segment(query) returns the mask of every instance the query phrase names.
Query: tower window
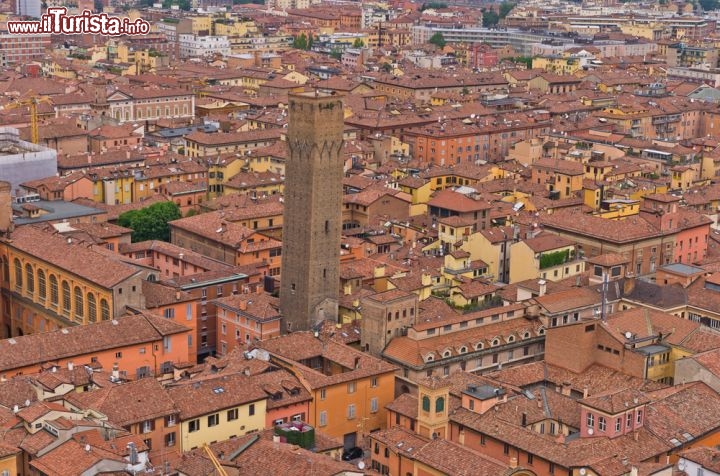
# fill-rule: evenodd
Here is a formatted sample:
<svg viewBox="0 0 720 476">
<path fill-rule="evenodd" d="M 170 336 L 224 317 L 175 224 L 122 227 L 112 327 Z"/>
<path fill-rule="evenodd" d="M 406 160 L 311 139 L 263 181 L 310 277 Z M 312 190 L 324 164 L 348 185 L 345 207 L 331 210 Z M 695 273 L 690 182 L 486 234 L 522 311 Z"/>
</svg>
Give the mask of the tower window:
<svg viewBox="0 0 720 476">
<path fill-rule="evenodd" d="M 323 270 L 323 278 L 326 278 L 326 271 L 328 270 L 324 269 Z"/>
<path fill-rule="evenodd" d="M 295 283 L 291 283 L 291 291 L 295 292 L 294 291 L 296 290 L 296 285 Z"/>
<path fill-rule="evenodd" d="M 325 222 L 325 232 L 327 233 L 329 230 L 329 222 L 327 219 Z"/>
</svg>

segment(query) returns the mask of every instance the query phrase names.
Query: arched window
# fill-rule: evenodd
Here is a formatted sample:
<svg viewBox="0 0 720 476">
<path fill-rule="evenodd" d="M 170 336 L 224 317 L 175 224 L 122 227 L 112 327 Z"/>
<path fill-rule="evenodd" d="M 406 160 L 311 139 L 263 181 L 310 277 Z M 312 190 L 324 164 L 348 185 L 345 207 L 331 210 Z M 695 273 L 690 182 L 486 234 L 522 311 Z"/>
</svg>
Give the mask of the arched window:
<svg viewBox="0 0 720 476">
<path fill-rule="evenodd" d="M 59 297 L 58 282 L 55 276 L 51 274 L 50 277 L 50 300 L 52 305 L 57 306 L 59 301 Z"/>
<path fill-rule="evenodd" d="M 46 286 L 46 277 L 44 271 L 41 269 L 39 269 L 37 275 L 38 273 L 38 296 L 41 300 L 45 301 L 47 291 Z"/>
<path fill-rule="evenodd" d="M 475 346 L 475 350 L 482 350 L 484 348 L 484 344 L 482 342 L 478 342 Z"/>
<path fill-rule="evenodd" d="M 63 310 L 68 313 L 70 312 L 71 308 L 71 298 L 70 287 L 67 281 L 62 281 L 62 288 Z"/>
<path fill-rule="evenodd" d="M 523 339 L 529 339 L 530 337 L 530 332 L 525 332 L 523 335 Z"/>
<path fill-rule="evenodd" d="M 94 294 L 88 292 L 87 296 L 88 312 L 88 318 L 89 322 L 97 322 L 97 313 L 96 300 Z"/>
<path fill-rule="evenodd" d="M 511 343 L 515 341 L 515 337 L 511 335 L 512 336 L 508 336 L 507 341 L 509 343 Z"/>
<path fill-rule="evenodd" d="M 538 332 L 539 335 L 545 335 L 545 328 L 543 327 L 541 327 Z"/>
<path fill-rule="evenodd" d="M 430 399 L 429 397 L 425 395 L 422 399 L 422 407 L 423 411 L 429 412 L 430 410 Z"/>
<path fill-rule="evenodd" d="M 84 317 L 84 303 L 83 292 L 77 285 L 74 289 L 75 311 L 75 315 L 80 318 Z"/>
<path fill-rule="evenodd" d="M 101 311 L 101 319 L 104 320 L 109 320 L 110 318 L 110 312 L 108 304 L 106 300 L 105 299 L 101 299 L 100 303 Z"/>
<path fill-rule="evenodd" d="M 442 397 L 440 397 L 436 399 L 435 405 L 435 409 L 436 413 L 440 413 L 444 411 L 444 398 Z"/>
<path fill-rule="evenodd" d="M 15 275 L 15 286 L 16 290 L 20 290 L 22 289 L 23 277 L 23 271 L 22 266 L 19 259 L 16 258 L 14 261 Z"/>
<path fill-rule="evenodd" d="M 34 293 L 35 287 L 34 271 L 31 265 L 29 263 L 25 265 L 26 283 L 27 292 L 30 294 Z"/>
<path fill-rule="evenodd" d="M 426 362 L 430 362 L 434 360 L 432 354 L 430 354 L 426 356 Z"/>
<path fill-rule="evenodd" d="M 494 348 L 494 346 L 498 346 L 500 342 L 499 343 L 499 339 L 496 338 L 492 340 L 491 344 Z"/>
<path fill-rule="evenodd" d="M 460 348 L 459 351 L 460 354 L 463 354 L 467 352 L 467 348 L 464 346 Z"/>
<path fill-rule="evenodd" d="M 451 352 L 450 350 L 446 350 L 443 354 L 443 357 L 446 358 L 447 358 L 451 356 Z"/>
</svg>

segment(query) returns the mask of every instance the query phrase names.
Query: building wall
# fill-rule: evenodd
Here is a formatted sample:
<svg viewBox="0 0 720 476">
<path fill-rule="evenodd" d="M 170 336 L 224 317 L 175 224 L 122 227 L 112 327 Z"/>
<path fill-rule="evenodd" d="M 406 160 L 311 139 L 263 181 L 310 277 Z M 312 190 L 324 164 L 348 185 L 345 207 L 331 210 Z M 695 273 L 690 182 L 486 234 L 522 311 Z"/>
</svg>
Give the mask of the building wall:
<svg viewBox="0 0 720 476">
<path fill-rule="evenodd" d="M 401 450 L 396 447 L 387 445 L 375 439 L 371 439 L 370 457 L 371 459 L 371 468 L 383 474 L 400 475 L 414 474 L 415 463 L 412 459 L 404 456 Z M 387 467 L 387 472 L 382 471 Z"/>
<path fill-rule="evenodd" d="M 309 401 L 294 404 L 271 409 L 268 407 L 265 420 L 265 428 L 274 428 L 276 421 L 282 419 L 284 423 L 292 421 L 294 417 L 300 416 L 300 421 L 306 421 L 309 415 L 310 400 Z"/>
<path fill-rule="evenodd" d="M 691 358 L 685 358 L 675 361 L 674 383 L 681 384 L 697 381 L 702 381 L 712 388 L 717 392 L 720 392 L 720 377 L 714 373 L 710 371 L 705 367 L 701 365 L 695 360 Z"/>
<path fill-rule="evenodd" d="M 150 420 L 134 423 L 125 427 L 132 433 L 140 436 L 147 445 L 149 446 L 150 450 L 157 451 L 167 450 L 168 448 L 172 449 L 178 445 L 179 431 L 180 429 L 177 416 L 174 416 L 171 420 L 161 417 Z M 166 441 L 166 434 L 175 433 L 174 438 L 174 442 Z"/>
<path fill-rule="evenodd" d="M 674 261 L 681 263 L 690 264 L 698 261 L 704 259 L 707 252 L 710 224 L 699 227 L 691 228 L 678 232 L 675 239 L 675 244 Z"/>
<path fill-rule="evenodd" d="M 361 335 L 362 340 L 361 345 L 363 349 L 375 356 L 379 356 L 391 339 L 400 336 L 402 328 L 410 327 L 415 320 L 415 316 L 417 312 L 417 297 L 414 293 L 405 297 L 387 302 L 379 302 L 371 298 L 364 299 L 360 302 L 363 307 L 361 325 L 362 330 Z"/>
<path fill-rule="evenodd" d="M 119 372 L 126 372 L 128 377 L 135 378 L 137 369 L 148 366 L 155 375 L 159 375 L 162 363 L 171 361 L 177 363 L 190 361 L 191 357 L 188 351 L 187 340 L 189 331 L 173 335 L 168 337 L 169 343 L 169 348 L 165 348 L 163 340 L 159 339 L 142 343 L 123 345 L 113 348 L 66 357 L 61 359 L 56 362 L 59 366 L 99 364 L 108 373 L 117 362 Z M 14 369 L 4 369 L 0 375 L 5 378 L 10 378 L 15 375 L 39 373 L 42 369 L 39 363 Z"/>
<path fill-rule="evenodd" d="M 118 308 L 113 291 L 78 277 L 69 270 L 60 269 L 35 257 L 15 249 L 10 244 L 0 256 L 0 264 L 4 269 L 0 278 L 0 286 L 4 295 L 3 314 L 3 322 L 11 331 L 10 335 L 22 335 L 31 333 L 49 331 L 76 324 L 86 324 L 102 320 L 102 310 L 105 302 L 108 310 L 107 318 L 111 319 L 117 316 L 116 309 Z M 83 305 L 83 313 L 79 314 L 75 296 L 75 287 L 81 290 Z M 94 318 L 90 312 L 88 295 L 93 295 L 96 305 Z M 28 266 L 32 271 L 33 292 L 28 286 Z M 66 282 L 69 289 L 69 299 L 67 307 L 63 287 Z M 57 302 L 53 298 L 53 280 L 57 281 Z M 41 275 L 45 276 L 45 294 L 42 296 Z M 21 267 L 18 274 L 16 262 Z M 19 276 L 23 281 L 18 281 Z"/>
<path fill-rule="evenodd" d="M 486 435 L 482 438 L 480 433 L 470 428 L 461 428 L 456 424 L 451 421 L 448 439 L 459 444 L 502 462 L 509 465 L 511 458 L 515 458 L 519 466 L 532 471 L 538 476 L 554 476 L 570 474 L 568 469 L 541 458 L 533 454 L 530 463 L 529 453 L 521 449 L 506 444 L 502 441 Z"/>
<path fill-rule="evenodd" d="M 190 301 L 176 302 L 150 309 L 155 313 L 190 328 L 191 330 L 188 335 L 187 340 L 188 354 L 194 362 L 197 355 L 198 338 L 197 337 L 200 331 L 199 326 L 199 321 L 197 313 L 198 308 L 197 301 L 194 299 Z"/>
<path fill-rule="evenodd" d="M 226 440 L 234 436 L 240 436 L 264 429 L 266 414 L 266 400 L 259 400 L 254 402 L 240 405 L 204 415 L 183 420 L 180 425 L 180 450 L 184 452 L 201 447 L 205 444 Z M 219 423 L 212 427 L 208 427 L 208 416 L 218 413 Z M 229 421 L 227 413 L 232 409 L 238 409 L 238 419 Z M 199 421 L 199 430 L 193 432 L 189 431 L 190 422 L 195 420 Z M 252 409 L 254 415 L 249 415 Z"/>
<path fill-rule="evenodd" d="M 220 355 L 225 355 L 240 347 L 244 343 L 251 343 L 257 340 L 265 340 L 269 338 L 279 336 L 281 332 L 281 318 L 266 322 L 251 317 L 247 315 L 239 315 L 234 312 L 220 308 L 218 313 L 216 309 L 218 322 L 217 329 L 217 353 Z M 210 305 L 211 308 L 217 308 L 214 305 Z"/>
<path fill-rule="evenodd" d="M 352 433 L 356 434 L 360 442 L 360 436 L 376 429 L 384 429 L 387 422 L 385 406 L 394 399 L 394 373 L 389 373 L 354 381 L 355 391 L 350 394 L 348 383 L 338 384 L 324 388 L 324 398 L 322 389 L 313 389 L 313 399 L 310 405 L 309 423 L 329 436 L 342 439 L 344 435 Z M 350 404 L 355 405 L 355 418 L 348 418 L 348 408 Z M 377 412 L 371 412 L 371 402 L 372 398 L 377 398 Z M 327 417 L 326 424 L 321 426 L 321 415 L 323 411 Z M 372 385 L 374 378 L 376 385 Z"/>
</svg>

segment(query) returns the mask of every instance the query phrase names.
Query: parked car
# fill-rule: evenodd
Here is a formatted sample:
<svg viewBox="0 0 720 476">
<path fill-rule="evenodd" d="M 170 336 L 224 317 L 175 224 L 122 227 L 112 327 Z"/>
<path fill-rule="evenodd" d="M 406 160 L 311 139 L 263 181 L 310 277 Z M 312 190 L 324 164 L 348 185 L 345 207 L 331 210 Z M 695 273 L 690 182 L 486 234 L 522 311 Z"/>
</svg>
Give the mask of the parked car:
<svg viewBox="0 0 720 476">
<path fill-rule="evenodd" d="M 353 447 L 343 451 L 342 458 L 343 461 L 349 461 L 363 457 L 363 452 L 362 448 L 358 447 Z"/>
</svg>

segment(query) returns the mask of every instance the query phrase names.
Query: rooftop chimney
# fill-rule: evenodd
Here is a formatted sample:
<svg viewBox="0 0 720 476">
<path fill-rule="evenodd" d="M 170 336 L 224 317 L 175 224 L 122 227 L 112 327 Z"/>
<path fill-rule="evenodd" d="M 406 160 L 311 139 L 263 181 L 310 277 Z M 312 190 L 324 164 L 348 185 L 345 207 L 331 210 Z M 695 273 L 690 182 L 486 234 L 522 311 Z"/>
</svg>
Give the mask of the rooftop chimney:
<svg viewBox="0 0 720 476">
<path fill-rule="evenodd" d="M 624 281 L 623 286 L 623 295 L 626 296 L 632 293 L 634 290 L 636 282 L 635 281 L 635 276 L 631 274 L 627 274 Z"/>
<path fill-rule="evenodd" d="M 70 361 L 67 363 L 67 367 L 69 371 L 72 371 L 74 369 L 74 365 L 72 361 Z"/>
<path fill-rule="evenodd" d="M 538 281 L 539 289 L 539 296 L 544 296 L 546 293 L 547 289 L 547 285 L 545 280 L 540 280 Z"/>
</svg>

